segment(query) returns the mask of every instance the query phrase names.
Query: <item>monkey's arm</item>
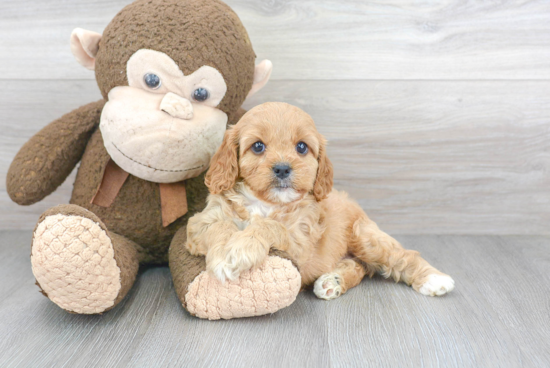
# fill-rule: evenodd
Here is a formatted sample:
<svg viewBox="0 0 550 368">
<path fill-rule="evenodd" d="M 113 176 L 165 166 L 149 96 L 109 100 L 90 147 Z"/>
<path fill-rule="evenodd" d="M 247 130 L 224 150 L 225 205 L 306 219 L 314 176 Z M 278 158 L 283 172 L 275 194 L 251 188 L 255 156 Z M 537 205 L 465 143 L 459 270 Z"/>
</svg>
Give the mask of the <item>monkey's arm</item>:
<svg viewBox="0 0 550 368">
<path fill-rule="evenodd" d="M 52 122 L 37 133 L 21 148 L 15 157 L 9 169 L 6 182 L 8 194 L 13 201 L 21 205 L 29 205 L 37 202 L 53 192 L 58 186 L 62 184 L 81 158 L 91 135 L 99 124 L 101 114 L 105 101 L 101 100 L 81 107 Z"/>
</svg>

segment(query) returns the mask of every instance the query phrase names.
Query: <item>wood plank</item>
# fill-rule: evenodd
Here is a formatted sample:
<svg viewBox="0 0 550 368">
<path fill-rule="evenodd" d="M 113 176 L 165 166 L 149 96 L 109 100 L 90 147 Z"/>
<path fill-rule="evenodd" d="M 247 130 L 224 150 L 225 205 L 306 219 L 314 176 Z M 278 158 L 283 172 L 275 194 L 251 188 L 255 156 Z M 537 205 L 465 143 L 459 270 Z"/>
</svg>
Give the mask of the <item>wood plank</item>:
<svg viewBox="0 0 550 368">
<path fill-rule="evenodd" d="M 302 82 L 280 81 L 268 84 L 265 90 L 246 104 L 247 108 L 265 101 L 285 101 L 303 108 L 314 117 L 320 130 L 329 140 L 329 154 L 335 166 L 336 187 L 348 191 L 386 231 L 400 233 L 549 234 L 550 212 L 550 90 L 547 82 L 495 81 L 476 82 L 414 81 L 330 81 Z M 100 98 L 94 81 L 6 81 L 0 95 L 0 114 L 5 118 L 0 125 L 3 133 L 0 137 L 0 176 L 5 177 L 9 164 L 19 148 L 31 135 L 50 121 L 78 106 Z M 72 187 L 72 177 L 55 194 L 34 206 L 20 207 L 12 203 L 6 195 L 4 181 L 0 181 L 0 228 L 32 229 L 38 216 L 47 208 L 68 201 Z"/>
<path fill-rule="evenodd" d="M 259 59 L 271 59 L 274 63 L 273 80 L 399 79 L 550 79 L 550 3 L 544 0 L 528 1 L 520 0 L 492 2 L 466 2 L 454 0 L 367 2 L 360 0 L 328 0 L 272 1 L 226 0 L 241 18 L 249 33 Z M 0 64 L 2 68 L 2 79 L 94 79 L 94 74 L 77 65 L 70 53 L 68 41 L 72 29 L 79 27 L 101 32 L 116 13 L 131 1 L 80 0 L 68 1 L 18 0 L 3 0 L 0 4 Z"/>
<path fill-rule="evenodd" d="M 246 108 L 267 101 L 283 101 L 300 107 L 311 114 L 321 131 L 329 140 L 328 152 L 335 168 L 335 187 L 348 191 L 383 229 L 395 233 L 480 234 L 550 234 L 550 208 L 550 91 L 547 82 L 525 81 L 454 81 L 310 81 L 298 82 L 282 81 L 269 84 L 263 92 L 247 103 Z"/>
<path fill-rule="evenodd" d="M 548 313 L 550 280 L 547 269 L 550 264 L 550 236 L 461 236 L 403 235 L 396 238 L 409 248 L 420 250 L 426 259 L 455 278 L 457 289 L 445 297 L 433 298 L 420 295 L 403 284 L 396 284 L 378 277 L 364 281 L 341 298 L 329 302 L 316 299 L 311 292 L 301 293 L 293 305 L 270 316 L 255 318 L 213 322 L 196 319 L 183 310 L 174 293 L 168 268 L 162 267 L 141 270 L 136 284 L 125 301 L 115 309 L 101 316 L 72 315 L 61 310 L 39 293 L 30 269 L 28 247 L 30 232 L 2 231 L 0 235 L 0 337 L 0 367 L 41 366 L 155 367 L 159 366 L 272 367 L 290 366 L 321 367 L 372 366 L 395 367 L 441 366 L 450 367 L 541 367 L 550 365 L 550 317 Z"/>
</svg>

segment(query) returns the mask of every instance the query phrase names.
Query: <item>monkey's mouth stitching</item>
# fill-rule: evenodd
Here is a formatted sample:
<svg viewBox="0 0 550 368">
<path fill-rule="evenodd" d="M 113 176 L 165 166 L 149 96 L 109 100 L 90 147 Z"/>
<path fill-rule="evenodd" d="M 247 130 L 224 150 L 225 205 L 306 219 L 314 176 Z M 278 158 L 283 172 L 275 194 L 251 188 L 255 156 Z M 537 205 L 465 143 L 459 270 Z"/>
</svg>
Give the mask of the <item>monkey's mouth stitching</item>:
<svg viewBox="0 0 550 368">
<path fill-rule="evenodd" d="M 179 170 L 168 170 L 155 168 L 137 161 L 134 159 L 128 156 L 123 152 L 113 143 L 112 144 L 123 156 L 136 163 L 143 166 L 154 170 L 166 172 L 182 172 L 194 170 L 204 167 L 204 164 L 199 166 L 187 169 Z"/>
</svg>

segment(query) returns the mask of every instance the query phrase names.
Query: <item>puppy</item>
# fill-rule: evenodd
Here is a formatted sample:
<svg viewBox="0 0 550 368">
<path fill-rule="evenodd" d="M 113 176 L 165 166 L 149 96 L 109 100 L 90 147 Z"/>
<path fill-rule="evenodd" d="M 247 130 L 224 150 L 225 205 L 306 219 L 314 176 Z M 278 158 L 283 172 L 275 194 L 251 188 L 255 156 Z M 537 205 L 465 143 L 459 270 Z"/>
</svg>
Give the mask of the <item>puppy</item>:
<svg viewBox="0 0 550 368">
<path fill-rule="evenodd" d="M 365 275 L 371 276 L 376 272 L 412 286 L 417 291 L 425 295 L 442 295 L 454 289 L 454 280 L 434 268 L 415 251 L 406 250 L 394 239 L 379 228 L 354 201 L 350 200 L 345 192 L 333 190 L 333 168 L 326 154 L 326 140 L 319 134 L 311 117 L 299 108 L 283 103 L 266 103 L 252 109 L 234 126 L 226 132 L 222 145 L 212 159 L 210 168 L 206 175 L 206 184 L 210 192 L 205 210 L 190 219 L 187 226 L 187 247 L 192 254 L 206 256 L 206 268 L 221 280 L 237 278 L 241 272 L 260 265 L 266 258 L 271 247 L 287 252 L 298 266 L 304 287 L 314 284 L 314 293 L 321 299 L 334 299 L 360 283 Z"/>
</svg>

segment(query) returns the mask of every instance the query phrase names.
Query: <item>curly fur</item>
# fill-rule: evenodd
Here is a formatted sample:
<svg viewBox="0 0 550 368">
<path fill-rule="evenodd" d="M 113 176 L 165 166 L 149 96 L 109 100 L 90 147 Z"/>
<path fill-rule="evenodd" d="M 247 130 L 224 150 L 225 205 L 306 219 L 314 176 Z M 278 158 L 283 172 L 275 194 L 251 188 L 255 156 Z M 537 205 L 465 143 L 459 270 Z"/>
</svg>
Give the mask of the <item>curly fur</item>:
<svg viewBox="0 0 550 368">
<path fill-rule="evenodd" d="M 243 271 L 261 265 L 271 247 L 286 250 L 298 265 L 304 287 L 321 280 L 314 290 L 320 298 L 331 299 L 344 293 L 350 288 L 357 285 L 365 275 L 371 276 L 376 272 L 411 285 L 415 290 L 432 295 L 440 295 L 451 290 L 454 284 L 451 278 L 434 268 L 415 251 L 405 249 L 394 239 L 382 231 L 346 193 L 332 189 L 333 179 L 332 165 L 326 155 L 326 141 L 318 132 L 311 117 L 298 108 L 282 103 L 267 103 L 250 110 L 235 127 L 226 133 L 224 143 L 212 161 L 206 180 L 211 192 L 206 209 L 189 220 L 187 248 L 195 255 L 206 255 L 206 268 L 220 279 L 234 279 Z M 288 164 L 292 170 L 288 180 L 283 183 L 272 174 L 274 166 L 282 162 Z M 259 141 L 265 144 L 265 152 L 254 153 L 250 147 Z M 305 142 L 310 150 L 304 154 L 297 153 L 296 147 L 297 142 Z M 432 288 L 424 289 L 434 274 L 446 282 L 434 282 L 436 290 Z"/>
</svg>

